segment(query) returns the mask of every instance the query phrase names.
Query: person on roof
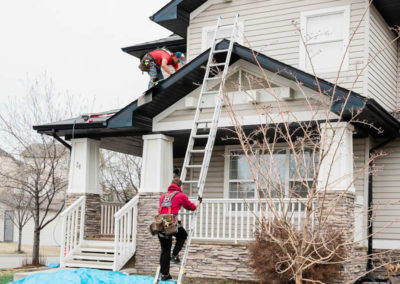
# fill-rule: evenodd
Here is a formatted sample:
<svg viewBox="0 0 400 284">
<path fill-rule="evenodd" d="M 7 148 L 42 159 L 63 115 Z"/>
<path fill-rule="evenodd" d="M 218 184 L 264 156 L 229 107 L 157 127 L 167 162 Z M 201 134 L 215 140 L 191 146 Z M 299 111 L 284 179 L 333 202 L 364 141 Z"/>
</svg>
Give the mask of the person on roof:
<svg viewBox="0 0 400 284">
<path fill-rule="evenodd" d="M 165 48 L 160 48 L 162 49 L 157 49 L 150 52 L 144 55 L 139 66 L 141 70 L 148 73 L 150 77 L 150 81 L 148 85 L 148 89 L 152 87 L 159 81 L 164 79 L 161 68 L 171 76 L 172 72 L 169 66 L 173 66 L 176 72 L 179 68 L 179 62 L 183 64 L 184 60 L 184 54 L 181 52 L 176 52 L 174 53 Z"/>
<path fill-rule="evenodd" d="M 170 262 L 176 264 L 180 264 L 179 254 L 186 240 L 188 235 L 186 231 L 182 226 L 180 221 L 177 221 L 177 232 L 171 235 L 167 235 L 161 232 L 158 235 L 161 247 L 160 264 L 161 279 L 163 282 L 172 278 L 169 272 L 170 268 Z M 182 192 L 181 187 L 182 183 L 179 177 L 175 177 L 168 188 L 168 192 L 161 195 L 159 201 L 159 214 L 172 214 L 176 216 L 181 208 L 182 207 L 193 212 L 200 205 L 201 201 L 200 197 L 195 204 L 188 200 L 188 196 Z M 176 237 L 176 243 L 171 256 L 172 236 Z M 168 200 L 170 206 L 166 207 L 163 206 L 165 200 Z"/>
</svg>

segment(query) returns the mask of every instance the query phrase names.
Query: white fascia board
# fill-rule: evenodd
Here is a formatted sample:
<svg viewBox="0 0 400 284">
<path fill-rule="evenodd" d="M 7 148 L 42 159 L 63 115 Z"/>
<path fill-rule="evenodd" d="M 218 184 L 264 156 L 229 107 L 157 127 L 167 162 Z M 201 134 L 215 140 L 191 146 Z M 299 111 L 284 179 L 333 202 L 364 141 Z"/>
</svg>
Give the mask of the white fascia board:
<svg viewBox="0 0 400 284">
<path fill-rule="evenodd" d="M 258 116 L 259 115 L 245 116 L 238 116 L 238 120 L 241 125 L 256 125 L 272 123 L 288 123 L 301 121 L 324 120 L 326 119 L 326 113 L 323 111 L 318 112 L 302 111 L 298 111 L 300 112 L 287 113 L 283 115 L 286 117 L 282 117 L 278 112 L 267 119 L 264 115 Z M 193 121 L 191 118 L 190 120 L 162 122 L 153 123 L 153 132 L 162 131 L 180 130 L 184 130 L 191 129 L 193 125 Z M 233 125 L 230 116 L 224 116 L 219 119 L 218 127 L 232 127 Z M 331 113 L 329 119 L 336 119 L 339 117 L 335 114 Z"/>
</svg>

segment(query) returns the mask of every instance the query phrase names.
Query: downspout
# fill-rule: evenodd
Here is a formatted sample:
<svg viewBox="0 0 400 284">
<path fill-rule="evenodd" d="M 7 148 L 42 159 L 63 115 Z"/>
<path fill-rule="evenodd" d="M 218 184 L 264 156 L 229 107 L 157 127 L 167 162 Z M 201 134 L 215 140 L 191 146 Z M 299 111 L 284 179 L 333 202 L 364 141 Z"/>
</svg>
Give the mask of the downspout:
<svg viewBox="0 0 400 284">
<path fill-rule="evenodd" d="M 372 270 L 372 264 L 373 242 L 373 223 L 372 219 L 373 215 L 373 175 L 371 170 L 369 171 L 368 182 L 368 204 L 367 225 L 368 225 L 367 230 L 368 241 L 367 252 L 368 257 L 366 269 L 367 269 L 367 272 Z M 387 140 L 373 147 L 369 150 L 369 158 L 371 159 L 373 152 L 391 142 L 399 136 L 393 136 Z M 371 160 L 369 167 L 371 169 L 373 168 L 374 164 L 373 160 Z"/>
</svg>

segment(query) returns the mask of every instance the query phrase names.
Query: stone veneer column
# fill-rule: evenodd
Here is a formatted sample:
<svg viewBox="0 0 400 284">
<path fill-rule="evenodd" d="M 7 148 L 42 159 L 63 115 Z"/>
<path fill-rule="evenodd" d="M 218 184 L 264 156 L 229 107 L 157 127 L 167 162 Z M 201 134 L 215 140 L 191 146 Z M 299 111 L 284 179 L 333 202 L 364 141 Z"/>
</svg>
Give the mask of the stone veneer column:
<svg viewBox="0 0 400 284">
<path fill-rule="evenodd" d="M 100 236 L 101 218 L 101 192 L 99 182 L 99 141 L 86 138 L 72 139 L 72 146 L 71 159 L 69 173 L 69 182 L 67 192 L 66 208 L 70 205 L 77 199 L 82 196 L 86 196 L 85 213 L 85 238 L 97 238 Z"/>
<path fill-rule="evenodd" d="M 354 242 L 355 218 L 354 212 L 355 208 L 355 190 L 353 178 L 354 159 L 353 154 L 353 127 L 344 122 L 335 123 L 321 124 L 321 147 L 327 151 L 328 147 L 331 147 L 321 165 L 318 186 L 318 199 L 316 211 L 317 216 L 322 215 L 327 218 L 325 222 L 324 227 L 330 226 L 335 232 L 344 232 L 344 240 Z M 356 272 L 356 263 L 354 261 L 344 263 L 334 277 L 331 283 L 345 283 L 350 280 L 354 279 Z M 350 246 L 346 248 L 349 259 L 355 255 L 354 246 Z"/>
<path fill-rule="evenodd" d="M 143 135 L 144 144 L 142 162 L 141 185 L 139 191 L 137 234 L 136 238 L 137 242 L 135 260 L 135 267 L 138 273 L 145 274 L 154 274 L 159 262 L 160 254 L 160 244 L 157 236 L 152 236 L 149 231 L 149 227 L 158 211 L 159 205 L 159 198 L 162 193 L 166 191 L 173 177 L 173 138 L 161 134 Z"/>
</svg>

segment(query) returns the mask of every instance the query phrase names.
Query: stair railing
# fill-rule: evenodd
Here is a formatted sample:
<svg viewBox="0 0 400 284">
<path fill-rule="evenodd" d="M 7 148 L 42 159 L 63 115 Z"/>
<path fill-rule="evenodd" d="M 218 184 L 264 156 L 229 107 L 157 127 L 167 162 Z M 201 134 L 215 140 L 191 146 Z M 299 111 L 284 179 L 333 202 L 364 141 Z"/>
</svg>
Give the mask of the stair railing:
<svg viewBox="0 0 400 284">
<path fill-rule="evenodd" d="M 134 254 L 136 250 L 136 233 L 139 196 L 137 195 L 126 204 L 114 215 L 115 221 L 115 229 L 114 262 L 114 266 L 113 271 L 119 271 Z"/>
<path fill-rule="evenodd" d="M 85 207 L 86 196 L 82 196 L 74 202 L 65 210 L 60 214 L 62 221 L 61 247 L 60 256 L 60 266 L 64 267 L 65 261 L 73 252 L 79 248 L 83 241 L 84 233 Z"/>
</svg>

